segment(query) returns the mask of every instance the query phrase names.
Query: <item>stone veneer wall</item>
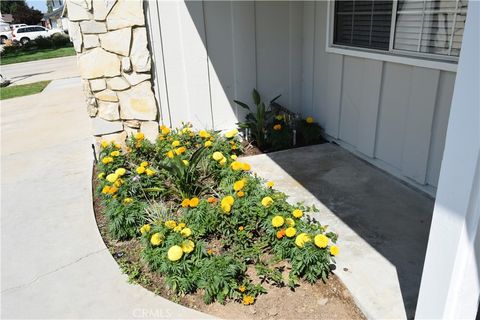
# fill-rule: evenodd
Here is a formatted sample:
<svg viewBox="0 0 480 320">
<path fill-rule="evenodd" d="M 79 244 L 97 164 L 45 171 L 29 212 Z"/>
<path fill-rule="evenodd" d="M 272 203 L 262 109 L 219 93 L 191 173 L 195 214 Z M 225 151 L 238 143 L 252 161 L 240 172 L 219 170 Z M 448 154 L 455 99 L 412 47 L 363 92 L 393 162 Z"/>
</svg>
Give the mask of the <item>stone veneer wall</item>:
<svg viewBox="0 0 480 320">
<path fill-rule="evenodd" d="M 123 143 L 128 135 L 140 131 L 144 132 L 147 138 L 154 140 L 159 132 L 158 111 L 151 83 L 151 60 L 147 45 L 147 34 L 142 0 L 67 0 L 67 14 L 70 21 L 69 26 L 69 33 L 78 56 L 78 64 L 85 90 L 87 105 L 87 111 L 92 120 L 93 135 L 97 138 L 97 142 L 102 139 L 113 140 Z"/>
</svg>

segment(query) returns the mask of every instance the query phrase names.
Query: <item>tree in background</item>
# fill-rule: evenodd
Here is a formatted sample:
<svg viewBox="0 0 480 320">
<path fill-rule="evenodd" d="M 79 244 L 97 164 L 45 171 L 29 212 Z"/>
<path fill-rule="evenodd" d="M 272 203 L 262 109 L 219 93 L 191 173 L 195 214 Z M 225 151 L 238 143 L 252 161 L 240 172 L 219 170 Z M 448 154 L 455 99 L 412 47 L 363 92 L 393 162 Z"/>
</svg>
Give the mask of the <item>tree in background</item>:
<svg viewBox="0 0 480 320">
<path fill-rule="evenodd" d="M 14 19 L 13 23 L 24 23 L 28 25 L 34 25 L 39 24 L 44 15 L 40 11 L 28 6 L 25 0 L 10 0 L 8 1 L 0 1 L 0 11 L 3 13 L 7 13 L 12 14 Z"/>
</svg>

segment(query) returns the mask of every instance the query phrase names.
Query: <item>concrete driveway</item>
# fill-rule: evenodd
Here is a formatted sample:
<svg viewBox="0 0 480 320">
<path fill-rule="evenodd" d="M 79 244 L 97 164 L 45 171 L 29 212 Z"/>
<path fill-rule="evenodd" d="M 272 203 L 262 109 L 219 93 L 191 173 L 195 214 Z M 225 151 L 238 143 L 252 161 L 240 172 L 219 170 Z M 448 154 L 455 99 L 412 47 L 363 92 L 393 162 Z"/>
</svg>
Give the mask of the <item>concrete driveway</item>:
<svg viewBox="0 0 480 320">
<path fill-rule="evenodd" d="M 92 209 L 91 180 L 92 160 L 90 125 L 86 111 L 80 78 L 52 81 L 47 91 L 36 95 L 5 100 L 1 104 L 1 261 L 1 318 L 64 318 L 204 318 L 208 316 L 183 307 L 157 296 L 141 287 L 129 284 L 101 239 L 95 221 Z M 62 58 L 65 70 L 75 68 L 74 58 Z M 43 69 L 46 73 L 55 74 L 56 70 Z M 40 63 L 34 64 L 37 71 L 42 69 Z M 56 64 L 52 61 L 47 61 L 51 66 Z M 29 68 L 21 65 L 24 70 Z"/>
<path fill-rule="evenodd" d="M 76 56 L 68 56 L 70 57 L 65 57 L 41 60 L 22 63 L 11 64 L 3 66 L 0 66 L 0 73 L 7 79 L 11 80 L 13 85 L 25 84 L 35 82 L 46 80 L 62 79 L 74 77 L 78 77 L 78 72 L 76 64 L 77 59 Z"/>
</svg>

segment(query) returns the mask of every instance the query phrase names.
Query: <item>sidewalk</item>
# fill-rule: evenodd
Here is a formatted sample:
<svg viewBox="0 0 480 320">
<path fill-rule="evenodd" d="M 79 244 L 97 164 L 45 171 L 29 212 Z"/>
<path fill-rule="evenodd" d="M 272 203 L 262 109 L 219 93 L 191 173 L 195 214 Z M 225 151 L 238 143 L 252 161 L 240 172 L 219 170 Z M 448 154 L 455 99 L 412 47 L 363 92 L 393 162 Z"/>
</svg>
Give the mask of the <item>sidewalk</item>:
<svg viewBox="0 0 480 320">
<path fill-rule="evenodd" d="M 53 81 L 48 91 L 39 94 L 2 101 L 1 110 L 1 176 L 1 297 L 2 303 L 1 318 L 162 318 L 191 319 L 207 318 L 208 316 L 176 304 L 153 294 L 142 287 L 129 284 L 105 246 L 98 232 L 92 209 L 91 181 L 92 157 L 90 127 L 80 80 L 68 79 Z"/>
</svg>

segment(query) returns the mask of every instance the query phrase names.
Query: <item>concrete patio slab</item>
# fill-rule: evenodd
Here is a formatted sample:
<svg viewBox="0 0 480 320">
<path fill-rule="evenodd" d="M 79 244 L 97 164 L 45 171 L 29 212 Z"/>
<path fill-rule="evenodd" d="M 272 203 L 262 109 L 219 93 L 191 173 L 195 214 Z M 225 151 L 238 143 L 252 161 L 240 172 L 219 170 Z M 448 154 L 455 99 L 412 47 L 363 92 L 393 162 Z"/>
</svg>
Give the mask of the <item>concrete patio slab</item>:
<svg viewBox="0 0 480 320">
<path fill-rule="evenodd" d="M 101 239 L 93 214 L 91 188 L 91 171 L 93 159 L 91 145 L 92 140 L 89 120 L 85 111 L 84 96 L 80 82 L 76 79 L 53 80 L 49 92 L 2 101 L 1 110 L 2 145 L 1 154 L 1 282 L 1 319 L 24 318 L 113 318 L 152 318 L 189 319 L 208 318 L 209 316 L 181 306 L 153 294 L 142 287 L 129 284 Z"/>
<path fill-rule="evenodd" d="M 336 273 L 349 289 L 359 306 L 369 319 L 390 319 L 413 318 L 419 289 L 433 208 L 433 199 L 411 188 L 392 176 L 374 167 L 334 144 L 323 144 L 308 147 L 248 157 L 245 159 L 259 175 L 276 183 L 275 187 L 289 195 L 292 203 L 303 202 L 307 205 L 315 204 L 321 211 L 313 216 L 339 234 L 341 252 L 337 260 L 338 263 Z"/>
</svg>

